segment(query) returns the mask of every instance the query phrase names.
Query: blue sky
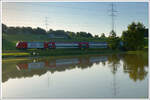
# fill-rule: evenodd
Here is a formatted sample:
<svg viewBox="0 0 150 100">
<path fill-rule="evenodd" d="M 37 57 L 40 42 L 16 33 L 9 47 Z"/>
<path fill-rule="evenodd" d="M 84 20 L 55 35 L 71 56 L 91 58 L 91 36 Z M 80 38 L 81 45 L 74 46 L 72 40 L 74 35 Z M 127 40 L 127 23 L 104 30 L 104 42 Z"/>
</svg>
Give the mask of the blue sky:
<svg viewBox="0 0 150 100">
<path fill-rule="evenodd" d="M 107 36 L 111 30 L 111 18 L 110 16 L 111 2 L 44 2 L 46 3 L 39 2 L 35 2 L 31 3 L 27 2 L 23 3 L 19 2 L 18 3 L 12 2 L 3 3 L 2 8 L 3 12 L 2 13 L 2 22 L 7 25 L 10 26 L 21 26 L 40 27 L 45 29 L 46 25 L 45 24 L 45 17 L 49 18 L 48 19 L 48 29 L 52 29 L 56 30 L 60 29 L 61 30 L 65 30 L 77 32 L 80 31 L 84 31 L 92 33 L 94 35 L 101 35 L 101 33 L 105 33 Z M 123 30 L 126 30 L 128 25 L 129 24 L 134 21 L 137 22 L 142 22 L 147 28 L 148 26 L 148 3 L 146 2 L 114 2 L 115 8 L 118 12 L 116 12 L 115 23 L 115 30 L 118 36 L 120 36 Z"/>
</svg>

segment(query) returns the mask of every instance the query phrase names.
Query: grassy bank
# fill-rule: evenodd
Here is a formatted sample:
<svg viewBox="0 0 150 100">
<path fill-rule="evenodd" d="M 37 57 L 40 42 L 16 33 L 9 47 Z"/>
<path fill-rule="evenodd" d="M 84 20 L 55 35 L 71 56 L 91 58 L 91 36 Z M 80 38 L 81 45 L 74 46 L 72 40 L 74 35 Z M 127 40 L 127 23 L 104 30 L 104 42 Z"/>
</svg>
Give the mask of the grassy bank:
<svg viewBox="0 0 150 100">
<path fill-rule="evenodd" d="M 93 49 L 89 48 L 87 49 L 37 49 L 21 50 L 4 50 L 3 49 L 2 58 L 9 58 L 13 57 L 11 58 L 18 57 L 38 57 L 42 56 L 40 57 L 45 56 L 69 56 L 84 55 L 97 55 L 112 54 L 120 53 L 135 54 L 141 54 L 143 52 L 147 52 L 148 54 L 148 49 L 144 49 L 139 51 L 123 51 L 119 50 L 103 49 Z"/>
<path fill-rule="evenodd" d="M 47 56 L 65 56 L 80 55 L 95 54 L 107 54 L 116 53 L 123 52 L 119 50 L 103 49 L 42 49 L 44 50 L 40 49 L 37 49 L 33 50 L 35 49 L 31 49 L 29 50 L 6 50 L 2 53 L 2 57 L 4 58 L 13 57 L 32 57 Z"/>
</svg>

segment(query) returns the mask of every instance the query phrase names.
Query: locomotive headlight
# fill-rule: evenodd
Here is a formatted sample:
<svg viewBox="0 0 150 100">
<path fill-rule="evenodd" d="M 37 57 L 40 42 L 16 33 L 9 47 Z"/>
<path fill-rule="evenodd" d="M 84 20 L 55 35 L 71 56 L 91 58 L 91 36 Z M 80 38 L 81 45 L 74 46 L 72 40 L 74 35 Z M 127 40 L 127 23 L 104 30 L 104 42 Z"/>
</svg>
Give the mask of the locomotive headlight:
<svg viewBox="0 0 150 100">
<path fill-rule="evenodd" d="M 18 46 L 19 42 L 18 43 L 17 41 L 16 46 Z"/>
</svg>

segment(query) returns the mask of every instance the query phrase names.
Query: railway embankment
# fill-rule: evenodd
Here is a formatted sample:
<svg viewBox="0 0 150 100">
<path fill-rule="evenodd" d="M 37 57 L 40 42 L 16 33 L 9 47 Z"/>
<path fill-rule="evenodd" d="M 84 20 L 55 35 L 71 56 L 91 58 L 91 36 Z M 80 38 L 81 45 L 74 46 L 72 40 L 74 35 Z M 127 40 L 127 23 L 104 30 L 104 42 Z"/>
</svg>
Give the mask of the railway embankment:
<svg viewBox="0 0 150 100">
<path fill-rule="evenodd" d="M 65 56 L 80 55 L 88 55 L 93 54 L 98 55 L 117 53 L 124 52 L 120 50 L 103 49 L 31 49 L 29 50 L 6 50 L 2 53 L 2 57 L 4 58 L 23 57 L 32 57 L 47 56 Z"/>
</svg>

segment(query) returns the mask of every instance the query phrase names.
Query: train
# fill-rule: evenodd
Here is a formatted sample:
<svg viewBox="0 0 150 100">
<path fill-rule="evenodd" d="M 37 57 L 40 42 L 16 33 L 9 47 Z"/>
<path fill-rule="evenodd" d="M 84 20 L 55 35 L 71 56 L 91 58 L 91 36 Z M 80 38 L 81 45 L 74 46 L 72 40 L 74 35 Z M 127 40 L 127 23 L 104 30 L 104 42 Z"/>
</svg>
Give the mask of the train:
<svg viewBox="0 0 150 100">
<path fill-rule="evenodd" d="M 65 48 L 107 48 L 108 46 L 107 42 L 30 42 L 18 41 L 16 44 L 16 48 L 19 49 L 46 49 L 46 48 L 50 49 Z"/>
</svg>

